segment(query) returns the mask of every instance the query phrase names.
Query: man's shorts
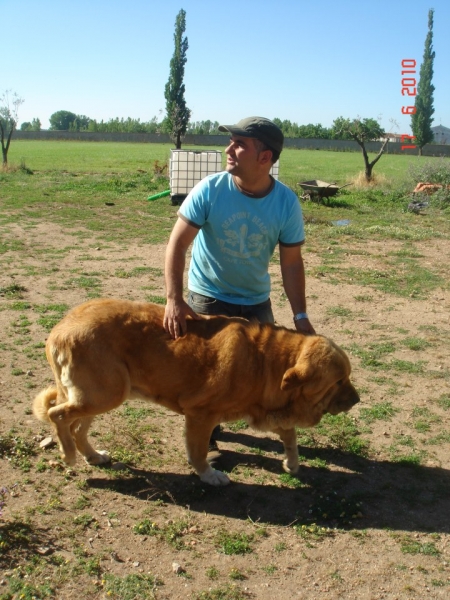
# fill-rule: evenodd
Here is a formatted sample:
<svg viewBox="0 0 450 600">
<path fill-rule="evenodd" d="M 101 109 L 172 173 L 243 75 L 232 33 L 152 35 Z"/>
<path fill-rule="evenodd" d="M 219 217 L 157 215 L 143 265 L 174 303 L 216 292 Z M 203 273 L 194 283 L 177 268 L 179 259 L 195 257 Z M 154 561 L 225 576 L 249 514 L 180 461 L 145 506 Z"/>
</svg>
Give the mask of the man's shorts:
<svg viewBox="0 0 450 600">
<path fill-rule="evenodd" d="M 274 318 L 272 310 L 270 297 L 266 302 L 254 305 L 248 305 L 234 304 L 230 303 L 189 291 L 188 296 L 188 304 L 196 313 L 206 315 L 222 315 L 230 317 L 241 317 L 250 320 L 254 319 L 261 323 L 274 323 Z"/>
</svg>

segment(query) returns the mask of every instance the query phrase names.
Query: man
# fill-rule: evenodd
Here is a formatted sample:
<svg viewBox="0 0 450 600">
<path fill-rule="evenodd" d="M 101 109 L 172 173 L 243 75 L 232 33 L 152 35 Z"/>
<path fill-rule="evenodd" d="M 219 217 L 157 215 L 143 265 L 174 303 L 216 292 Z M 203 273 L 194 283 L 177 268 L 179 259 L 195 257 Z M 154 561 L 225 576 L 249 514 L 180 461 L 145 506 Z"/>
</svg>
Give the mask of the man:
<svg viewBox="0 0 450 600">
<path fill-rule="evenodd" d="M 307 334 L 315 334 L 306 312 L 305 277 L 301 246 L 304 242 L 303 218 L 298 198 L 289 188 L 270 175 L 270 169 L 278 159 L 283 147 L 284 137 L 280 129 L 270 120 L 260 117 L 249 117 L 234 125 L 219 126 L 219 130 L 229 132 L 231 136 L 226 152 L 227 158 L 226 171 L 207 177 L 194 187 L 178 211 L 178 219 L 173 229 L 166 251 L 165 272 L 167 299 L 164 320 L 165 330 L 175 339 L 186 332 L 186 318 L 200 319 L 200 314 L 238 316 L 263 322 L 274 322 L 270 299 L 270 279 L 268 268 L 275 246 L 279 246 L 281 274 L 284 288 L 292 309 L 294 324 L 297 330 Z M 187 250 L 193 242 L 188 284 L 189 292 L 188 303 L 183 299 L 183 278 Z"/>
</svg>

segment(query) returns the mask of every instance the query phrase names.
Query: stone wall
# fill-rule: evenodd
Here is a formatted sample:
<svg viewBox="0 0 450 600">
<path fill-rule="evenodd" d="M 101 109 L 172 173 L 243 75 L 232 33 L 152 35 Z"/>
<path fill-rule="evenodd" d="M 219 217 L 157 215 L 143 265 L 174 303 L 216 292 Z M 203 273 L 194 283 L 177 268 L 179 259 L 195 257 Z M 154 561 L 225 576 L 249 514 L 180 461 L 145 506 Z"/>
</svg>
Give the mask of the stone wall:
<svg viewBox="0 0 450 600">
<path fill-rule="evenodd" d="M 170 137 L 166 134 L 126 133 L 99 133 L 89 132 L 55 131 L 44 130 L 39 132 L 19 131 L 14 132 L 13 139 L 32 140 L 69 140 L 98 142 L 103 141 L 141 143 L 172 143 Z M 355 141 L 316 139 L 285 138 L 285 148 L 291 148 L 336 151 L 353 151 L 360 152 L 360 148 Z M 186 135 L 183 142 L 183 147 L 187 149 L 191 146 L 202 147 L 206 146 L 225 147 L 228 143 L 229 135 Z M 423 148 L 423 156 L 450 156 L 450 145 L 429 144 Z M 408 149 L 402 150 L 402 146 L 408 143 L 389 142 L 385 151 L 386 154 L 399 154 L 418 155 L 417 149 Z M 381 146 L 381 142 L 370 142 L 365 145 L 368 152 L 377 153 Z"/>
</svg>

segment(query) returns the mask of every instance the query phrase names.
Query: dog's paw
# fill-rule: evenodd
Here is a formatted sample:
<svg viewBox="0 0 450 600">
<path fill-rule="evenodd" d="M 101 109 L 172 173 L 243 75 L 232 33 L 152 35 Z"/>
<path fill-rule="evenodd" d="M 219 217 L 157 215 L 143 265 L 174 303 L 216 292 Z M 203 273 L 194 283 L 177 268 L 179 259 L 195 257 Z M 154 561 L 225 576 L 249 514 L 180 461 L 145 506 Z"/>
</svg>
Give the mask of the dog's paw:
<svg viewBox="0 0 450 600">
<path fill-rule="evenodd" d="M 299 466 L 298 462 L 293 464 L 294 465 L 289 465 L 288 459 L 283 460 L 283 467 L 284 471 L 292 475 L 298 474 Z"/>
<path fill-rule="evenodd" d="M 66 465 L 74 467 L 76 463 L 76 454 L 70 454 L 72 455 L 66 454 L 65 455 L 62 451 L 61 455 L 61 459 L 63 460 Z"/>
<path fill-rule="evenodd" d="M 89 464 L 94 466 L 97 465 L 105 464 L 111 462 L 111 458 L 108 452 L 106 451 L 98 451 L 97 453 L 91 456 L 87 457 L 85 457 L 85 461 Z"/>
<path fill-rule="evenodd" d="M 229 484 L 230 480 L 228 476 L 222 472 L 209 467 L 206 471 L 199 475 L 201 480 L 204 482 L 214 486 L 224 486 Z"/>
</svg>

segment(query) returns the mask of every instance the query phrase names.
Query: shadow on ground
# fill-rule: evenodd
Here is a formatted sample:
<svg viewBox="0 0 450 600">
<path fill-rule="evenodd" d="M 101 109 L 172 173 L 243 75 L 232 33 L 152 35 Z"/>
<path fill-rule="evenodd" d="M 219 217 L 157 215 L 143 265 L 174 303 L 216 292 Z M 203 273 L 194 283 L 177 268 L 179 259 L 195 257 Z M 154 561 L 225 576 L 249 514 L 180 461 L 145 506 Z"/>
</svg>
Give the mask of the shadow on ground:
<svg viewBox="0 0 450 600">
<path fill-rule="evenodd" d="M 450 522 L 445 516 L 448 512 L 448 499 L 450 495 L 450 472 L 442 468 L 402 464 L 359 457 L 335 449 L 299 447 L 299 452 L 306 460 L 319 459 L 325 461 L 329 468 L 318 468 L 311 466 L 301 466 L 297 478 L 288 479 L 284 488 L 268 483 L 233 482 L 228 486 L 217 488 L 202 483 L 197 476 L 169 473 L 158 473 L 131 468 L 123 474 L 104 472 L 101 477 L 87 479 L 91 487 L 110 490 L 147 501 L 163 501 L 187 507 L 192 511 L 209 513 L 242 520 L 250 518 L 254 521 L 281 526 L 314 523 L 324 526 L 358 530 L 368 528 L 384 529 L 388 528 L 415 531 L 446 533 L 450 532 Z M 232 469 L 250 467 L 255 480 L 266 472 L 282 475 L 281 456 L 277 459 L 259 454 L 242 453 L 226 450 L 226 445 L 222 444 L 221 468 L 233 476 Z M 281 452 L 281 444 L 274 440 L 257 438 L 241 433 L 221 435 L 223 443 L 230 440 L 237 444 L 269 452 Z"/>
</svg>

